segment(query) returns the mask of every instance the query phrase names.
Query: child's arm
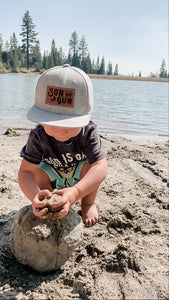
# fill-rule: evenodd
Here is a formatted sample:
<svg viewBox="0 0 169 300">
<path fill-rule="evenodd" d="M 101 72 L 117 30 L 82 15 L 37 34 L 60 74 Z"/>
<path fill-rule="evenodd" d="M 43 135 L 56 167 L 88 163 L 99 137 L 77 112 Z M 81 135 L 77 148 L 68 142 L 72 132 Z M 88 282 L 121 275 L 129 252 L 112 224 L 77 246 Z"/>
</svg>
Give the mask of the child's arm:
<svg viewBox="0 0 169 300">
<path fill-rule="evenodd" d="M 64 209 L 60 212 L 58 213 L 58 217 L 61 218 L 65 216 L 68 211 L 69 207 L 78 200 L 82 198 L 96 189 L 97 189 L 106 176 L 107 174 L 107 162 L 106 158 L 103 158 L 96 162 L 91 165 L 91 167 L 84 177 L 74 186 L 69 188 L 65 188 L 61 190 L 58 190 L 57 193 L 62 196 L 61 200 L 57 202 L 56 207 L 62 205 L 64 205 Z"/>
<path fill-rule="evenodd" d="M 48 190 L 43 190 L 41 191 L 36 182 L 35 177 L 36 172 L 38 168 L 38 165 L 31 163 L 22 158 L 22 162 L 18 173 L 18 180 L 22 191 L 28 199 L 32 202 L 32 206 L 34 214 L 37 216 L 42 218 L 44 214 L 49 210 L 45 208 L 40 210 L 38 209 L 43 207 L 46 205 L 46 201 L 42 199 L 44 199 L 48 197 L 51 197 L 51 192 Z"/>
</svg>

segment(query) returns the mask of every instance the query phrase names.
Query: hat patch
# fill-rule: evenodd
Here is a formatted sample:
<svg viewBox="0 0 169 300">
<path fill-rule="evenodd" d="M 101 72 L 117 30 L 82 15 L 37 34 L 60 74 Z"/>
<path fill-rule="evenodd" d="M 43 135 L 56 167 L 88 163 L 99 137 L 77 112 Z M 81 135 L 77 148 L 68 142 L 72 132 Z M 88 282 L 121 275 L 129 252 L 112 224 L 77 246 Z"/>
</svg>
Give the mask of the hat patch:
<svg viewBox="0 0 169 300">
<path fill-rule="evenodd" d="M 75 90 L 74 89 L 60 88 L 62 87 L 47 86 L 46 95 L 45 105 L 46 104 L 47 104 L 55 106 L 70 107 L 74 107 Z"/>
</svg>

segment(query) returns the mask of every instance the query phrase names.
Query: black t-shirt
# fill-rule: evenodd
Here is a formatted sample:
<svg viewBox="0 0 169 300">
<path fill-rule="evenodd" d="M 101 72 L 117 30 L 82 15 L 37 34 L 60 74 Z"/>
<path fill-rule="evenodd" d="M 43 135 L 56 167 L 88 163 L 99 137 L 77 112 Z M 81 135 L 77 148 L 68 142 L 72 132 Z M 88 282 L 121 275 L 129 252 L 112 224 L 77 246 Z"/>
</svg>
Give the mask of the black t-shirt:
<svg viewBox="0 0 169 300">
<path fill-rule="evenodd" d="M 21 156 L 30 163 L 39 164 L 40 162 L 44 162 L 48 164 L 55 169 L 62 171 L 73 168 L 78 165 L 79 162 L 87 159 L 90 164 L 92 164 L 97 161 L 105 157 L 106 157 L 106 152 L 103 147 L 102 142 L 99 135 L 97 131 L 97 127 L 91 120 L 88 125 L 82 128 L 80 132 L 77 136 L 70 139 L 69 141 L 63 142 L 57 140 L 46 133 L 42 125 L 37 125 L 35 129 L 31 130 L 28 139 L 27 144 L 22 148 L 21 152 Z"/>
</svg>

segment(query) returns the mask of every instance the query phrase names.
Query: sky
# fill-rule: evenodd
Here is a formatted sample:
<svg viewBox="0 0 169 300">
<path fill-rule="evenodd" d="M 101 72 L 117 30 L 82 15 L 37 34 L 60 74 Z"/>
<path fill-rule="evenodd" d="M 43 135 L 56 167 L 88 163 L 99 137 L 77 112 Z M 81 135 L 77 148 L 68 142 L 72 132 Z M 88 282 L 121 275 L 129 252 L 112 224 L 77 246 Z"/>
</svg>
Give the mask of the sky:
<svg viewBox="0 0 169 300">
<path fill-rule="evenodd" d="M 168 0 L 59 0 L 14 0 L 0 0 L 0 30 L 4 43 L 10 40 L 10 36 L 15 32 L 19 44 L 21 44 L 21 37 L 20 37 L 22 21 L 24 14 L 28 10 L 35 26 L 35 31 L 39 33 L 37 38 L 39 39 L 42 55 L 45 50 L 50 51 L 53 38 L 57 48 L 62 47 L 65 55 L 68 55 L 69 45 L 69 41 L 73 32 L 76 31 L 80 40 L 84 36 L 86 40 L 92 61 L 99 56 L 100 60 L 104 56 L 106 64 L 111 60 L 114 71 L 114 66 L 118 63 L 119 73 L 125 75 L 138 75 L 141 70 L 142 76 L 149 76 L 150 72 L 154 73 L 159 72 L 162 60 L 165 59 L 168 67 Z"/>
</svg>

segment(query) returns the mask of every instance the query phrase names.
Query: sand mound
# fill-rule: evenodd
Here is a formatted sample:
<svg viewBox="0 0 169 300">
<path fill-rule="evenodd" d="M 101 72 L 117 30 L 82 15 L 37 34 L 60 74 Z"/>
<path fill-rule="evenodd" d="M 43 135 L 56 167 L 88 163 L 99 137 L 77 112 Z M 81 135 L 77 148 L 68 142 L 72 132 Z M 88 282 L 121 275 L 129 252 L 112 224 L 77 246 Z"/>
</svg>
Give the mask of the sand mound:
<svg viewBox="0 0 169 300">
<path fill-rule="evenodd" d="M 73 211 L 73 209 L 70 209 L 67 215 L 63 219 L 54 221 L 50 220 L 44 220 L 37 217 L 33 214 L 32 208 L 31 204 L 21 209 L 17 217 L 14 221 L 12 227 L 10 238 L 10 244 L 12 252 L 20 263 L 27 265 L 36 270 L 43 272 L 56 270 L 60 268 L 68 259 L 74 250 L 79 244 L 82 240 L 83 236 L 83 225 L 80 216 Z"/>
</svg>

